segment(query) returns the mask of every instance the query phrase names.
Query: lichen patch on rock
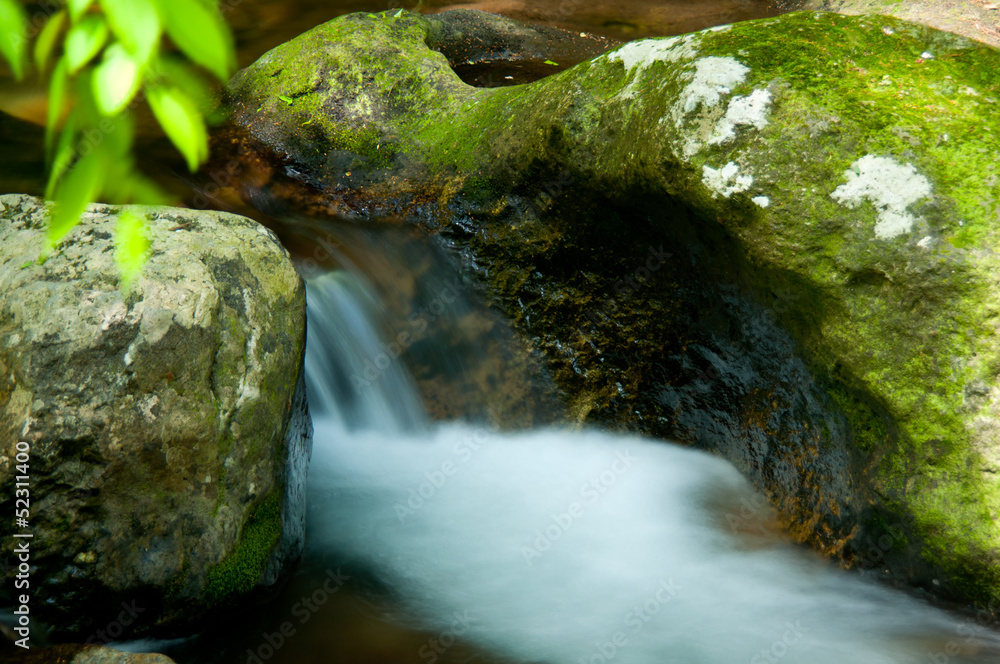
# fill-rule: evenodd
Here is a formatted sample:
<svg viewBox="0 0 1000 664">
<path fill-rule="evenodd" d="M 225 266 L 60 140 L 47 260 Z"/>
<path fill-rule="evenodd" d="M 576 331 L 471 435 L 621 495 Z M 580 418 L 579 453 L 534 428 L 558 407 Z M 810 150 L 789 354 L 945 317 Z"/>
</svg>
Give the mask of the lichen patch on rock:
<svg viewBox="0 0 1000 664">
<path fill-rule="evenodd" d="M 732 57 L 722 57 L 710 56 L 695 61 L 695 70 L 691 81 L 681 93 L 678 102 L 681 117 L 693 112 L 700 106 L 712 107 L 720 103 L 722 97 L 730 93 L 733 88 L 744 81 L 750 69 Z M 678 117 L 678 127 L 681 121 Z"/>
<path fill-rule="evenodd" d="M 743 126 L 754 127 L 759 130 L 763 129 L 768 123 L 767 115 L 772 99 L 770 92 L 766 89 L 756 89 L 748 96 L 735 97 L 731 99 L 725 116 L 720 120 L 708 142 L 711 146 L 720 144 L 735 138 L 737 127 Z"/>
<path fill-rule="evenodd" d="M 699 39 L 697 34 L 686 35 L 661 39 L 647 39 L 630 42 L 610 53 L 606 56 L 609 61 L 620 61 L 630 73 L 634 69 L 641 71 L 656 62 L 675 62 L 681 59 L 696 57 L 697 53 L 696 47 Z"/>
<path fill-rule="evenodd" d="M 729 198 L 734 194 L 746 191 L 752 186 L 754 178 L 750 175 L 740 174 L 738 165 L 733 162 L 729 162 L 720 169 L 714 169 L 707 165 L 703 166 L 703 182 L 709 189 L 725 198 Z"/>
<path fill-rule="evenodd" d="M 878 239 L 891 239 L 912 231 L 917 219 L 907 208 L 932 194 L 931 183 L 910 164 L 901 164 L 891 158 L 872 155 L 866 155 L 852 164 L 844 174 L 848 182 L 838 187 L 830 194 L 836 201 L 852 209 L 857 208 L 866 200 L 877 208 L 879 220 L 874 229 Z"/>
</svg>

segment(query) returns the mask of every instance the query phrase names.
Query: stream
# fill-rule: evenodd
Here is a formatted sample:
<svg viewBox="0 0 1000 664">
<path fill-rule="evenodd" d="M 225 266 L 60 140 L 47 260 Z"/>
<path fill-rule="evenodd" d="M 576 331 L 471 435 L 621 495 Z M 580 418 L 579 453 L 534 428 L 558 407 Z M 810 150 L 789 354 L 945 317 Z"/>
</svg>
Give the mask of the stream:
<svg viewBox="0 0 1000 664">
<path fill-rule="evenodd" d="M 316 271 L 308 282 L 307 384 L 315 432 L 308 484 L 307 553 L 294 581 L 277 603 L 166 651 L 179 662 L 503 662 L 585 664 L 674 662 L 678 664 L 842 663 L 995 662 L 1000 655 L 1000 637 L 979 627 L 973 617 L 954 616 L 911 596 L 841 570 L 791 542 L 777 530 L 763 500 L 726 460 L 664 441 L 554 428 L 506 433 L 494 420 L 434 422 L 425 413 L 415 382 L 401 359 L 391 357 L 390 312 L 362 270 Z M 449 307 L 467 307 L 457 292 Z"/>
<path fill-rule="evenodd" d="M 726 460 L 675 444 L 600 431 L 559 429 L 548 385 L 532 385 L 533 375 L 514 334 L 470 292 L 447 258 L 399 228 L 342 226 L 311 235 L 312 221 L 284 220 L 277 229 L 308 280 L 307 388 L 315 433 L 309 474 L 306 554 L 290 583 L 271 604 L 222 619 L 200 635 L 174 641 L 126 643 L 128 650 L 165 652 L 180 664 L 501 664 L 794 664 L 984 663 L 1000 661 L 1000 635 L 980 625 L 975 616 L 949 612 L 917 597 L 836 567 L 783 534 L 765 501 Z M 776 14 L 772 1 L 754 0 L 608 2 L 483 0 L 459 5 L 624 40 L 694 31 L 704 27 Z M 352 0 L 333 2 L 236 1 L 229 16 L 240 43 L 240 65 L 247 65 L 268 49 L 337 14 L 400 7 L 433 12 L 459 3 Z M 37 89 L 10 95 L 0 79 L 4 110 L 33 125 L 29 132 L 9 118 L 0 118 L 0 131 L 11 157 L 0 170 L 0 189 L 38 193 L 43 185 L 38 123 L 44 116 Z M 208 178 L 177 179 L 184 166 L 161 136 L 139 136 L 143 161 L 160 166 L 156 179 L 190 205 Z"/>
</svg>

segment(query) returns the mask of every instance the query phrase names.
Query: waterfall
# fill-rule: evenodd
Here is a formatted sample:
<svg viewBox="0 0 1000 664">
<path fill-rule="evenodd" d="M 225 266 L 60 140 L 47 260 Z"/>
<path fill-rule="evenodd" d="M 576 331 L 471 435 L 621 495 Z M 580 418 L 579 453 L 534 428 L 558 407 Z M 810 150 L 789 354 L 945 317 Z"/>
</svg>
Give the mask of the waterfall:
<svg viewBox="0 0 1000 664">
<path fill-rule="evenodd" d="M 335 271 L 310 279 L 307 290 L 307 312 L 308 326 L 305 368 L 307 393 L 311 412 L 316 419 L 333 423 L 342 430 L 375 429 L 387 433 L 414 433 L 426 429 L 428 423 L 412 380 L 406 370 L 383 341 L 380 310 L 376 299 L 363 277 L 347 271 Z"/>
<path fill-rule="evenodd" d="M 307 543 L 310 553 L 375 580 L 393 607 L 393 619 L 421 628 L 431 635 L 412 660 L 434 664 L 458 641 L 511 661 L 556 664 L 631 664 L 896 663 L 993 662 L 1000 654 L 1000 640 L 971 619 L 951 615 L 914 598 L 837 569 L 770 530 L 771 516 L 763 501 L 729 463 L 712 455 L 665 442 L 590 431 L 544 430 L 510 435 L 489 424 L 428 424 L 402 360 L 385 353 L 377 301 L 359 278 L 340 272 L 309 282 L 308 381 L 316 434 L 309 483 L 310 512 Z"/>
</svg>

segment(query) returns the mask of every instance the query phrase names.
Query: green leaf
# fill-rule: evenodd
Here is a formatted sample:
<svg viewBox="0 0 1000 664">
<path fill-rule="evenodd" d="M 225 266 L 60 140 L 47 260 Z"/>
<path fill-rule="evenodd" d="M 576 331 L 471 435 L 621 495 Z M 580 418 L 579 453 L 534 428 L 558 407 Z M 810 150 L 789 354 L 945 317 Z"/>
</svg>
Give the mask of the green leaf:
<svg viewBox="0 0 1000 664">
<path fill-rule="evenodd" d="M 284 102 L 289 105 L 293 105 L 294 101 L 293 99 L 286 96 L 280 95 L 278 95 L 278 99 Z"/>
<path fill-rule="evenodd" d="M 63 115 L 68 81 L 68 75 L 65 57 L 61 57 L 53 70 L 49 87 L 45 144 L 47 154 L 51 154 L 52 143 L 56 134 L 57 126 Z"/>
<path fill-rule="evenodd" d="M 9 63 L 16 79 L 19 80 L 23 77 L 27 44 L 25 37 L 27 22 L 27 17 L 23 7 L 17 0 L 0 0 L 0 53 Z"/>
<path fill-rule="evenodd" d="M 71 20 L 74 23 L 78 22 L 79 20 L 91 3 L 91 0 L 67 0 Z"/>
<path fill-rule="evenodd" d="M 203 116 L 214 110 L 218 105 L 218 101 L 206 76 L 184 59 L 178 56 L 168 56 L 152 60 L 151 68 L 155 68 L 155 80 L 150 80 L 153 76 L 147 76 L 147 87 L 153 83 L 179 89 L 192 98 Z"/>
<path fill-rule="evenodd" d="M 545 59 L 544 64 L 555 66 L 559 66 L 558 63 L 555 62 L 550 60 L 546 60 Z"/>
<path fill-rule="evenodd" d="M 104 171 L 103 156 L 98 146 L 87 156 L 81 159 L 74 165 L 55 189 L 55 204 L 49 221 L 48 236 L 50 248 L 55 246 L 78 222 L 87 205 L 95 200 L 102 188 Z"/>
<path fill-rule="evenodd" d="M 70 75 L 75 74 L 95 56 L 105 44 L 109 34 L 109 29 L 107 23 L 100 15 L 88 15 L 70 29 L 65 42 L 65 52 Z"/>
<path fill-rule="evenodd" d="M 158 4 L 167 34 L 188 58 L 210 71 L 221 81 L 226 81 L 235 67 L 235 50 L 232 36 L 216 5 L 200 0 L 158 0 Z"/>
<path fill-rule="evenodd" d="M 140 65 L 126 47 L 119 42 L 115 42 L 106 49 L 103 60 L 94 70 L 92 80 L 92 90 L 97 107 L 102 115 L 111 116 L 118 114 L 131 100 L 138 90 L 140 79 L 139 75 Z"/>
<path fill-rule="evenodd" d="M 41 75 L 45 71 L 58 37 L 66 22 L 67 15 L 65 10 L 61 10 L 51 17 L 45 24 L 39 35 L 34 48 L 34 58 L 36 67 Z"/>
<path fill-rule="evenodd" d="M 96 136 L 92 130 L 89 134 L 108 143 L 106 154 L 112 155 L 114 162 L 120 164 L 127 160 L 131 160 L 131 154 L 135 129 L 135 123 L 131 115 L 127 113 L 121 114 L 101 121 L 97 130 L 99 132 Z M 106 126 L 106 131 L 101 130 Z M 105 123 L 111 122 L 110 126 Z"/>
<path fill-rule="evenodd" d="M 59 141 L 52 159 L 45 194 L 45 198 L 54 199 L 56 187 L 65 172 L 73 162 L 76 157 L 77 118 L 71 114 L 59 135 Z"/>
<path fill-rule="evenodd" d="M 111 163 L 102 193 L 107 200 L 121 203 L 130 202 L 138 202 L 150 205 L 165 205 L 170 203 L 169 197 L 161 190 L 157 184 L 139 172 L 130 154 L 126 157 Z"/>
<path fill-rule="evenodd" d="M 146 64 L 159 45 L 162 27 L 157 5 L 151 0 L 100 0 L 101 5 L 116 36 L 134 55 L 139 65 Z"/>
<path fill-rule="evenodd" d="M 401 7 L 393 16 L 393 18 L 398 18 L 403 14 L 403 10 Z"/>
<path fill-rule="evenodd" d="M 126 291 L 140 274 L 148 258 L 150 243 L 144 218 L 132 209 L 123 209 L 119 214 L 115 230 L 116 260 L 122 279 Z"/>
<path fill-rule="evenodd" d="M 173 143 L 184 156 L 192 173 L 208 158 L 208 136 L 204 121 L 194 101 L 182 91 L 174 87 L 156 86 L 146 90 L 146 96 L 154 115 Z"/>
</svg>

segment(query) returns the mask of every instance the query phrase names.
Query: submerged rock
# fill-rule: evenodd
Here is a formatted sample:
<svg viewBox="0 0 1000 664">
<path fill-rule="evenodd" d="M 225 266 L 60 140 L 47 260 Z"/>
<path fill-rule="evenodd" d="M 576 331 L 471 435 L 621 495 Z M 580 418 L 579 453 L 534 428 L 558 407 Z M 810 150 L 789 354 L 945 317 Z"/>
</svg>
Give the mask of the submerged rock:
<svg viewBox="0 0 1000 664">
<path fill-rule="evenodd" d="M 136 653 L 126 652 L 103 646 L 68 644 L 45 648 L 25 650 L 18 648 L 13 649 L 9 652 L 0 651 L 0 653 L 7 656 L 6 662 L 12 664 L 175 664 L 173 659 L 161 654 L 151 653 Z"/>
<path fill-rule="evenodd" d="M 211 612 L 255 599 L 288 573 L 302 551 L 304 520 L 304 476 L 312 438 L 300 372 L 304 349 L 304 287 L 287 254 L 271 233 L 250 220 L 232 215 L 167 208 L 148 208 L 152 253 L 143 273 L 126 293 L 120 287 L 113 240 L 118 208 L 96 204 L 46 260 L 38 260 L 46 241 L 47 204 L 29 196 L 4 195 L 0 199 L 0 504 L 11 515 L 15 514 L 15 476 L 29 475 L 30 513 L 27 525 L 16 529 L 12 519 L 2 527 L 6 542 L 13 532 L 30 532 L 30 616 L 50 622 L 62 634 L 118 640 L 151 632 L 190 629 Z M 20 594 L 8 583 L 0 596 L 7 606 Z"/>
<path fill-rule="evenodd" d="M 436 40 L 448 13 L 426 18 L 404 12 L 339 17 L 273 50 L 232 79 L 236 123 L 287 163 L 287 172 L 360 213 L 400 215 L 439 235 L 479 281 L 484 292 L 543 353 L 578 417 L 718 449 L 770 496 L 795 536 L 851 563 L 882 570 L 964 600 L 1000 600 L 1000 483 L 996 480 L 1000 456 L 1000 266 L 996 249 L 1000 225 L 1000 52 L 957 36 L 889 17 L 803 12 L 666 39 L 638 41 L 530 85 L 476 89 L 459 80 Z"/>
</svg>

